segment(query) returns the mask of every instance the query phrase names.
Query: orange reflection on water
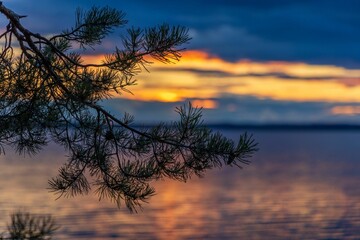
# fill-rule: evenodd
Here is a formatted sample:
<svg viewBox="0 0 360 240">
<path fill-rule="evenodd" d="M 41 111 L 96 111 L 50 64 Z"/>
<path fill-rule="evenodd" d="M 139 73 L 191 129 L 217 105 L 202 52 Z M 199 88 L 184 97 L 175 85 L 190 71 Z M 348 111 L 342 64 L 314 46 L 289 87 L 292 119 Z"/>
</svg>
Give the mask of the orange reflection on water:
<svg viewBox="0 0 360 240">
<path fill-rule="evenodd" d="M 206 229 L 206 222 L 204 219 L 208 212 L 206 209 L 197 207 L 194 208 L 193 204 L 201 200 L 197 198 L 201 195 L 205 199 L 207 198 L 206 193 L 203 189 L 195 189 L 186 187 L 189 184 L 174 182 L 176 181 L 157 182 L 158 195 L 151 200 L 151 205 L 145 206 L 151 208 L 151 214 L 154 214 L 155 225 L 159 231 L 156 231 L 156 238 L 165 240 L 168 239 L 184 239 L 196 236 L 197 232 Z M 188 194 L 190 190 L 193 194 Z"/>
<path fill-rule="evenodd" d="M 335 186 L 330 182 L 315 182 L 310 178 L 302 176 L 298 179 L 294 173 L 298 170 L 285 167 L 289 174 L 285 173 L 278 177 L 271 178 L 268 173 L 258 169 L 245 169 L 249 172 L 228 171 L 223 174 L 216 172 L 211 173 L 203 179 L 198 179 L 186 184 L 163 182 L 157 184 L 159 195 L 152 199 L 151 207 L 157 209 L 156 217 L 158 226 L 162 230 L 157 233 L 158 239 L 172 239 L 207 238 L 222 239 L 228 237 L 232 239 L 246 239 L 257 238 L 262 239 L 266 236 L 271 236 L 276 239 L 302 239 L 307 237 L 316 238 L 325 238 L 331 236 L 343 236 L 340 229 L 336 229 L 336 223 L 347 220 L 349 211 L 353 211 L 357 217 L 360 209 L 359 196 L 353 199 L 343 192 L 340 186 Z M 352 230 L 359 226 L 355 221 L 351 227 Z M 161 208 L 169 209 L 164 212 L 157 210 Z"/>
<path fill-rule="evenodd" d="M 154 182 L 157 193 L 144 207 L 143 211 L 136 214 L 130 214 L 123 205 L 119 211 L 113 203 L 107 200 L 99 201 L 95 195 L 83 196 L 69 199 L 63 198 L 55 201 L 55 196 L 46 190 L 47 179 L 56 174 L 65 154 L 61 149 L 53 147 L 32 159 L 17 156 L 8 151 L 8 155 L 0 157 L 0 178 L 1 184 L 0 210 L 4 217 L 19 209 L 25 209 L 35 213 L 45 213 L 53 215 L 61 227 L 54 239 L 111 239 L 115 238 L 134 239 L 262 239 L 270 237 L 276 239 L 360 239 L 360 194 L 358 186 L 359 180 L 358 172 L 360 168 L 358 146 L 354 140 L 360 138 L 359 133 L 349 132 L 267 132 L 261 133 L 257 132 L 255 136 L 260 142 L 260 149 L 251 165 L 242 170 L 231 168 L 210 171 L 201 179 L 195 177 L 186 183 L 182 183 L 169 180 Z M 5 231 L 5 218 L 0 224 L 0 232 Z M 231 130 L 227 133 L 238 136 L 238 131 Z"/>
</svg>

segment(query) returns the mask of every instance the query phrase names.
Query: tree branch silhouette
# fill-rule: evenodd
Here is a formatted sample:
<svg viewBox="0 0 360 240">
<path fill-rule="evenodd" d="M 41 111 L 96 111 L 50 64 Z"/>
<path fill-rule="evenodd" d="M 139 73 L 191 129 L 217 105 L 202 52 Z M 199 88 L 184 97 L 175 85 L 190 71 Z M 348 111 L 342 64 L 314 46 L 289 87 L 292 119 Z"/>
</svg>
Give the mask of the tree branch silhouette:
<svg viewBox="0 0 360 240">
<path fill-rule="evenodd" d="M 11 222 L 9 223 L 7 228 L 8 232 L 6 235 L 3 232 L 0 236 L 0 240 L 10 239 L 25 240 L 35 239 L 40 240 L 51 240 L 55 232 L 59 227 L 55 222 L 54 218 L 50 215 L 37 215 L 21 211 L 11 214 Z"/>
<path fill-rule="evenodd" d="M 93 186 L 100 198 L 109 198 L 117 203 L 119 207 L 123 201 L 131 211 L 135 211 L 154 194 L 155 190 L 150 184 L 154 180 L 165 178 L 187 181 L 192 175 L 202 176 L 206 170 L 225 165 L 238 166 L 249 163 L 249 159 L 256 150 L 256 144 L 251 136 L 245 134 L 241 135 L 237 143 L 206 127 L 203 123 L 201 109 L 194 108 L 189 104 L 176 109 L 181 120 L 167 124 L 162 123 L 152 128 L 135 128 L 133 117 L 125 113 L 123 118 L 117 118 L 100 104 L 100 100 L 111 98 L 114 92 L 119 93 L 130 92 L 128 88 L 135 84 L 135 75 L 151 65 L 150 58 L 166 63 L 180 60 L 182 45 L 190 40 L 187 29 L 179 26 L 172 27 L 166 24 L 147 29 L 133 28 L 128 29 L 120 47 L 116 47 L 113 53 L 105 56 L 101 64 L 83 63 L 81 49 L 94 48 L 102 43 L 103 39 L 117 28 L 124 27 L 127 22 L 123 12 L 107 7 L 100 8 L 94 7 L 87 11 L 77 10 L 75 26 L 59 34 L 48 37 L 32 32 L 23 26 L 21 22 L 22 17 L 6 7 L 0 2 L 0 12 L 9 19 L 5 29 L 0 36 L 2 47 L 0 58 L 0 143 L 2 151 L 4 144 L 13 146 L 18 152 L 34 154 L 41 150 L 50 140 L 63 146 L 69 153 L 68 161 L 59 170 L 59 175 L 49 180 L 50 189 L 62 196 L 71 196 L 88 193 Z"/>
</svg>

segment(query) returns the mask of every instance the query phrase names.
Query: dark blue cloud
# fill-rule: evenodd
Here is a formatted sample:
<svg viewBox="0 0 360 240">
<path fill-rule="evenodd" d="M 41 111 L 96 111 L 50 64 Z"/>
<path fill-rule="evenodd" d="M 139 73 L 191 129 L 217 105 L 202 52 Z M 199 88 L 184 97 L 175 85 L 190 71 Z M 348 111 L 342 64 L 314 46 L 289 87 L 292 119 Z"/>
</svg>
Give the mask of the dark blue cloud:
<svg viewBox="0 0 360 240">
<path fill-rule="evenodd" d="M 302 61 L 320 64 L 333 64 L 354 67 L 360 67 L 360 16 L 357 12 L 360 8 L 360 1 L 354 0 L 341 1 L 337 0 L 288 0 L 218 1 L 193 1 L 185 0 L 177 4 L 172 1 L 162 1 L 158 0 L 148 1 L 144 0 L 134 1 L 112 1 L 108 0 L 100 1 L 91 0 L 87 1 L 55 1 L 37 0 L 35 5 L 32 1 L 22 0 L 8 0 L 3 2 L 20 13 L 30 15 L 25 21 L 37 31 L 42 32 L 55 32 L 70 25 L 73 21 L 76 7 L 86 8 L 95 5 L 109 5 L 125 11 L 130 25 L 147 27 L 166 22 L 177 25 L 183 25 L 188 27 L 193 38 L 187 48 L 196 49 L 203 49 L 228 60 L 237 60 L 243 58 L 263 61 L 270 60 Z"/>
<path fill-rule="evenodd" d="M 331 109 L 336 106 L 351 106 L 358 107 L 359 103 L 344 103 L 340 104 L 336 103 L 320 102 L 301 102 L 279 101 L 268 99 L 261 99 L 249 96 L 235 96 L 229 95 L 218 98 L 212 100 L 217 102 L 218 106 L 216 109 L 203 109 L 203 115 L 206 123 L 238 124 L 246 124 L 250 123 L 261 124 L 267 124 L 272 123 L 277 124 L 281 123 L 304 124 L 317 123 L 321 124 L 342 123 L 358 123 L 360 120 L 360 115 L 331 115 Z M 125 111 L 132 115 L 136 116 L 135 124 L 155 124 L 160 121 L 165 122 L 174 121 L 179 119 L 178 114 L 174 111 L 176 107 L 184 106 L 184 102 L 178 102 L 168 103 L 152 101 L 138 101 L 122 99 L 110 99 L 103 102 L 110 111 L 114 113 L 119 113 L 123 114 Z M 191 101 L 195 99 L 187 99 Z M 120 114 L 118 117 L 122 117 Z"/>
</svg>

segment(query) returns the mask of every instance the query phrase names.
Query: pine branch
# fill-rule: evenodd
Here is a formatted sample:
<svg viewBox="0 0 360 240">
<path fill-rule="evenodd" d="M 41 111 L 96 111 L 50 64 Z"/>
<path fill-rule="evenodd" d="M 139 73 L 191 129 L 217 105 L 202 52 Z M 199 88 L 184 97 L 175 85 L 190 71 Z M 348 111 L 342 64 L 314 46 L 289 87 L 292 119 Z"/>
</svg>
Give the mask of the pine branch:
<svg viewBox="0 0 360 240">
<path fill-rule="evenodd" d="M 249 159 L 257 149 L 253 137 L 246 134 L 241 135 L 237 143 L 204 126 L 200 109 L 193 108 L 191 104 L 177 109 L 180 121 L 166 124 L 162 123 L 151 129 L 139 129 L 132 126 L 133 118 L 127 115 L 122 119 L 116 117 L 99 104 L 100 100 L 111 97 L 111 91 L 126 92 L 128 87 L 135 84 L 134 76 L 148 67 L 151 63 L 146 56 L 165 63 L 179 60 L 181 56 L 181 46 L 189 41 L 187 29 L 182 27 L 172 27 L 165 24 L 149 29 L 132 28 L 128 30 L 128 36 L 123 39 L 122 46 L 115 49 L 113 54 L 108 55 L 101 64 L 84 64 L 80 53 L 72 50 L 78 43 L 84 48 L 101 44 L 102 40 L 116 28 L 124 25 L 126 21 L 122 12 L 109 8 L 93 8 L 88 11 L 77 10 L 75 27 L 49 38 L 30 31 L 21 24 L 21 17 L 0 3 L 0 13 L 6 16 L 9 21 L 5 31 L 0 35 L 3 45 L 0 60 L 0 147 L 4 144 L 10 144 L 19 152 L 35 153 L 41 150 L 48 141 L 53 141 L 63 146 L 69 153 L 69 160 L 59 171 L 58 175 L 49 181 L 50 189 L 61 196 L 74 196 L 80 194 L 87 194 L 93 186 L 101 199 L 106 197 L 116 202 L 119 207 L 123 201 L 129 210 L 135 211 L 156 192 L 151 185 L 152 181 L 165 178 L 187 181 L 192 175 L 203 176 L 206 170 L 227 165 L 241 167 L 249 163 Z M 16 56 L 13 49 L 16 44 L 21 50 L 20 55 Z"/>
</svg>

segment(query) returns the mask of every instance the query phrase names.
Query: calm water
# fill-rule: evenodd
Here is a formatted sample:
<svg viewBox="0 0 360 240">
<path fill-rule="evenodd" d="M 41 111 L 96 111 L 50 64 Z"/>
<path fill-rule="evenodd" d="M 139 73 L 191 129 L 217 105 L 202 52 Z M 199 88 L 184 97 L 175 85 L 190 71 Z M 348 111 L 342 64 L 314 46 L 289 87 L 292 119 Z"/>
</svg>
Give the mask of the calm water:
<svg viewBox="0 0 360 240">
<path fill-rule="evenodd" d="M 34 213 L 48 213 L 53 215 L 61 227 L 57 232 L 55 239 L 231 239 L 360 239 L 360 132 L 340 131 L 253 131 L 254 135 L 259 143 L 260 150 L 253 159 L 253 163 L 243 170 L 233 168 L 211 171 L 202 179 L 193 178 L 188 184 L 171 181 L 156 182 L 157 195 L 152 198 L 149 204 L 145 204 L 143 211 L 137 214 L 130 214 L 124 207 L 119 210 L 111 202 L 105 201 L 99 202 L 94 195 L 82 197 L 55 200 L 55 196 L 47 191 L 47 178 L 55 175 L 65 153 L 61 149 L 54 147 L 30 159 L 13 155 L 9 150 L 6 156 L 1 156 L 0 181 L 0 213 L 2 217 L 0 224 L 0 232 L 4 231 L 11 212 L 18 210 L 27 210 Z M 223 131 L 228 136 L 234 138 L 240 133 L 235 131 Z"/>
</svg>

